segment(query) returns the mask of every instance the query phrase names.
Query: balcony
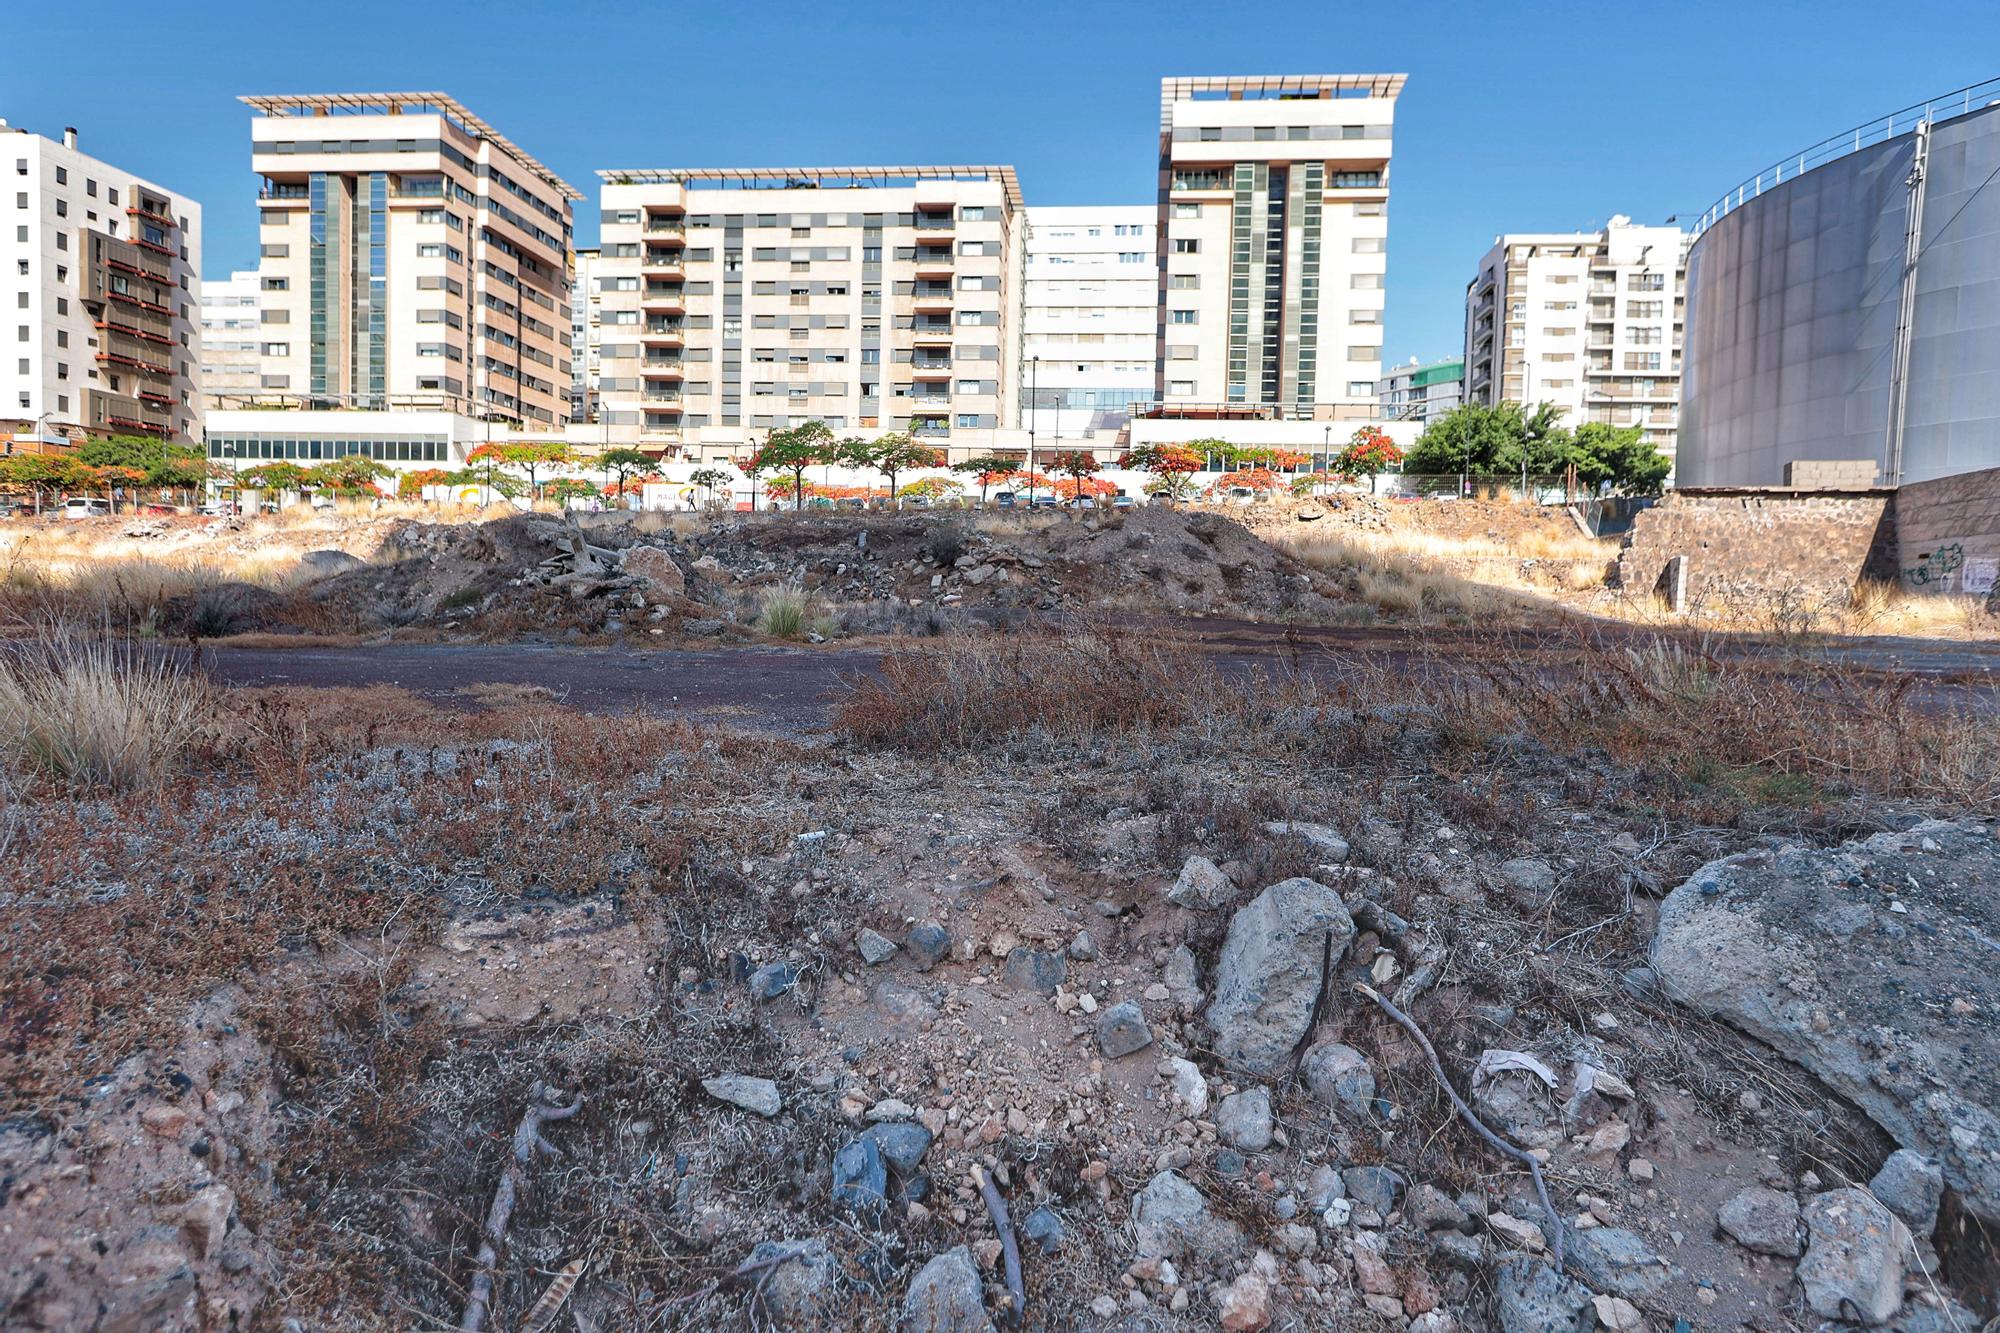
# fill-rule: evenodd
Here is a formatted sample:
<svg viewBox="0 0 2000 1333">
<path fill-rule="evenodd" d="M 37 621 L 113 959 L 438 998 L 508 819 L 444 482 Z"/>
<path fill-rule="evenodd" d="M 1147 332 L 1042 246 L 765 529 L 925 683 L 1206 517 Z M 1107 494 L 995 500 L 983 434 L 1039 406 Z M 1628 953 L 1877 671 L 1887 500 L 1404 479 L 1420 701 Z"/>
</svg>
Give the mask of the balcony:
<svg viewBox="0 0 2000 1333">
<path fill-rule="evenodd" d="M 672 394 L 650 394 L 642 396 L 641 403 L 646 411 L 679 413 L 684 410 L 682 395 L 676 393 Z"/>
<path fill-rule="evenodd" d="M 682 222 L 654 221 L 645 225 L 643 234 L 648 241 L 669 244 L 683 244 L 687 226 Z"/>
<path fill-rule="evenodd" d="M 948 358 L 940 360 L 916 361 L 911 362 L 913 378 L 928 380 L 950 379 L 952 372 L 952 361 Z"/>
<path fill-rule="evenodd" d="M 949 211 L 938 213 L 929 213 L 919 212 L 915 215 L 913 225 L 917 232 L 930 234 L 934 236 L 955 231 L 955 219 Z"/>
<path fill-rule="evenodd" d="M 920 344 L 950 343 L 953 336 L 953 328 L 948 324 L 940 324 L 928 325 L 918 324 L 911 330 L 913 341 Z"/>
<path fill-rule="evenodd" d="M 642 309 L 668 311 L 675 313 L 684 313 L 686 306 L 685 289 L 679 286 L 666 286 L 654 287 L 650 286 L 641 294 Z"/>
<path fill-rule="evenodd" d="M 648 321 L 642 330 L 640 336 L 642 342 L 650 345 L 679 347 L 684 345 L 684 322 L 679 320 Z"/>
<path fill-rule="evenodd" d="M 642 269 L 649 274 L 670 275 L 680 276 L 684 272 L 684 258 L 679 250 L 653 250 L 649 249 L 642 258 L 641 263 Z"/>
<path fill-rule="evenodd" d="M 941 290 L 922 290 L 912 293 L 911 300 L 914 307 L 921 310 L 947 310 L 952 306 L 954 299 L 953 294 L 948 288 Z"/>
<path fill-rule="evenodd" d="M 641 372 L 643 377 L 650 379 L 679 380 L 684 378 L 684 367 L 682 362 L 677 359 L 649 359 L 642 362 Z"/>
</svg>

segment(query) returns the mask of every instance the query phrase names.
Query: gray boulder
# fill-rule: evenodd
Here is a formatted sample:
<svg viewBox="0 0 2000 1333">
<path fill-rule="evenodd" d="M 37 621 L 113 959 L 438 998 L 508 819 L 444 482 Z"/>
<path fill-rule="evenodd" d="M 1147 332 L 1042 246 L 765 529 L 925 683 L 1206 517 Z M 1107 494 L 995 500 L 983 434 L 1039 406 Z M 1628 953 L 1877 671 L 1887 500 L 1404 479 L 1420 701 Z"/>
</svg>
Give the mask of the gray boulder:
<svg viewBox="0 0 2000 1333">
<path fill-rule="evenodd" d="M 897 943 L 873 929 L 864 928 L 856 935 L 856 947 L 866 963 L 872 966 L 881 964 L 898 951 Z"/>
<path fill-rule="evenodd" d="M 1504 862 L 1500 868 L 1500 876 L 1510 888 L 1539 898 L 1553 892 L 1556 886 L 1556 873 L 1548 862 L 1533 858 L 1516 858 Z"/>
<path fill-rule="evenodd" d="M 1733 1196 L 1718 1209 L 1718 1224 L 1723 1231 L 1745 1249 L 1786 1258 L 1796 1258 L 1801 1254 L 1800 1213 L 1796 1200 L 1789 1194 L 1763 1187 L 1751 1187 Z"/>
<path fill-rule="evenodd" d="M 834 1313 L 838 1271 L 837 1260 L 823 1241 L 816 1238 L 803 1240 L 767 1241 L 755 1245 L 746 1262 L 750 1265 L 774 1264 L 762 1282 L 764 1308 L 782 1325 L 817 1327 Z"/>
<path fill-rule="evenodd" d="M 1908 1149 L 1899 1149 L 1891 1155 L 1869 1184 L 1869 1192 L 1905 1222 L 1912 1232 L 1919 1237 L 1929 1237 L 1935 1231 L 1944 1183 L 1942 1173 L 1936 1162 Z"/>
<path fill-rule="evenodd" d="M 1338 894 L 1314 880 L 1295 877 L 1270 886 L 1234 914 L 1214 975 L 1214 996 L 1206 1013 L 1217 1053 L 1234 1066 L 1265 1076 L 1276 1075 L 1308 1031 L 1316 999 L 1354 937 L 1355 927 Z"/>
<path fill-rule="evenodd" d="M 1667 996 L 1699 1012 L 1726 1020 L 1800 1064 L 1861 1108 L 1901 1146 L 1933 1159 L 1972 1213 L 1991 1224 L 2000 1223 L 2000 1027 L 1984 1017 L 2000 1011 L 2000 974 L 1993 942 L 2000 938 L 2000 841 L 1987 823 L 1933 821 L 1830 849 L 1793 845 L 1709 863 L 1671 893 L 1662 904 L 1650 961 Z"/>
<path fill-rule="evenodd" d="M 1158 1173 L 1134 1198 L 1132 1213 L 1137 1255 L 1142 1259 L 1191 1259 L 1213 1261 L 1240 1254 L 1246 1249 L 1243 1234 L 1234 1222 L 1213 1216 L 1199 1190 L 1176 1172 L 1169 1170 Z"/>
<path fill-rule="evenodd" d="M 1263 824 L 1263 831 L 1273 836 L 1292 837 L 1304 842 L 1315 853 L 1328 862 L 1339 864 L 1346 862 L 1350 853 L 1349 843 L 1334 829 L 1324 824 L 1302 821 L 1274 821 Z"/>
<path fill-rule="evenodd" d="M 315 578 L 344 572 L 362 567 L 366 562 L 347 552 L 335 549 L 323 549 L 306 552 L 300 556 L 301 571 L 307 576 Z"/>
<path fill-rule="evenodd" d="M 1306 1053 L 1302 1062 L 1302 1073 L 1307 1088 L 1313 1097 L 1330 1108 L 1339 1108 L 1354 1118 L 1366 1118 L 1371 1115 L 1376 1095 L 1376 1084 L 1367 1058 L 1353 1047 L 1338 1043 L 1322 1042 L 1314 1045 Z"/>
<path fill-rule="evenodd" d="M 1589 1333 L 1597 1327 L 1592 1292 L 1539 1261 L 1522 1259 L 1503 1264 L 1498 1275 L 1496 1307 L 1499 1325 L 1503 1333 Z"/>
<path fill-rule="evenodd" d="M 1230 1094 L 1222 1099 L 1215 1118 L 1218 1135 L 1225 1143 L 1247 1152 L 1262 1152 L 1272 1143 L 1273 1123 L 1269 1091 L 1262 1086 Z"/>
<path fill-rule="evenodd" d="M 1175 882 L 1166 895 L 1168 900 L 1182 907 L 1199 910 L 1210 910 L 1226 906 L 1237 894 L 1237 886 L 1210 858 L 1192 854 L 1186 860 Z"/>
<path fill-rule="evenodd" d="M 1031 1212 L 1022 1225 L 1021 1230 L 1023 1237 L 1037 1245 L 1046 1254 L 1053 1254 L 1059 1251 L 1066 1237 L 1066 1230 L 1059 1215 L 1046 1204 Z"/>
<path fill-rule="evenodd" d="M 858 1213 L 871 1214 L 879 1212 L 886 1204 L 888 1184 L 885 1160 L 877 1140 L 863 1136 L 853 1139 L 836 1152 L 832 1162 L 832 1198 L 835 1203 Z"/>
<path fill-rule="evenodd" d="M 1803 1210 L 1808 1233 L 1806 1252 L 1796 1271 L 1810 1309 L 1826 1318 L 1878 1325 L 1890 1319 L 1902 1303 L 1904 1258 L 1911 1244 L 1911 1235 L 1899 1219 L 1865 1191 L 1849 1187 L 1819 1194 Z"/>
<path fill-rule="evenodd" d="M 765 1117 L 776 1116 L 781 1109 L 782 1102 L 779 1090 L 772 1080 L 733 1074 L 703 1079 L 703 1087 L 713 1097 Z"/>
<path fill-rule="evenodd" d="M 1573 1269 L 1596 1290 L 1631 1298 L 1655 1295 L 1667 1284 L 1674 1271 L 1669 1262 L 1652 1250 L 1639 1234 L 1624 1228 L 1601 1227 L 1568 1232 L 1568 1251 Z"/>
<path fill-rule="evenodd" d="M 1067 978 L 1067 962 L 1061 951 L 1049 951 L 1017 947 L 1009 952 L 1004 963 L 1004 975 L 1010 984 L 1019 988 L 1037 991 L 1045 995 L 1052 995 Z"/>
<path fill-rule="evenodd" d="M 749 990 L 753 998 L 761 1001 L 774 999 L 792 990 L 797 985 L 797 972 L 791 965 L 783 962 L 773 962 L 761 966 L 752 973 L 748 981 Z"/>
<path fill-rule="evenodd" d="M 948 957 L 951 949 L 951 938 L 946 928 L 936 921 L 925 921 L 914 927 L 906 938 L 905 943 L 920 971 L 927 971 Z"/>
<path fill-rule="evenodd" d="M 1138 1003 L 1128 1000 L 1109 1007 L 1099 1015 L 1096 1034 L 1101 1053 L 1110 1058 L 1118 1058 L 1142 1049 L 1154 1039 Z"/>
<path fill-rule="evenodd" d="M 873 1125 L 862 1133 L 862 1138 L 872 1141 L 881 1156 L 899 1175 L 907 1176 L 914 1173 L 931 1145 L 934 1136 L 923 1125 L 913 1122 L 892 1122 Z"/>
<path fill-rule="evenodd" d="M 983 1283 L 970 1249 L 962 1245 L 929 1259 L 912 1282 L 901 1310 L 901 1333 L 991 1333 L 993 1326 L 984 1308 Z"/>
<path fill-rule="evenodd" d="M 1162 979 L 1174 1003 L 1189 1011 L 1199 1008 L 1204 996 L 1199 984 L 1198 964 L 1191 950 L 1185 944 L 1176 946 L 1164 968 Z"/>
<path fill-rule="evenodd" d="M 1405 1179 L 1394 1170 L 1379 1166 L 1355 1166 L 1346 1168 L 1341 1173 L 1347 1196 L 1357 1203 L 1368 1207 L 1385 1216 L 1394 1210 L 1405 1185 Z"/>
</svg>

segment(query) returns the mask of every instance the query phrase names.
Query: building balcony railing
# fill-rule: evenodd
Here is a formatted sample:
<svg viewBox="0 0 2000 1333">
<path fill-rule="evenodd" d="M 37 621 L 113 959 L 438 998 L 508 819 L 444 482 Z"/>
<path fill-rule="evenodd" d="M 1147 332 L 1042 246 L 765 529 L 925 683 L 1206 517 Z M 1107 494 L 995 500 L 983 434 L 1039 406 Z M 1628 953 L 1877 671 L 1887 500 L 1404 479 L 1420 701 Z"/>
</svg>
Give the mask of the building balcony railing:
<svg viewBox="0 0 2000 1333">
<path fill-rule="evenodd" d="M 955 230 L 955 220 L 949 214 L 931 215 L 918 214 L 913 224 L 915 231 L 936 233 Z"/>
<path fill-rule="evenodd" d="M 647 238 L 684 238 L 686 231 L 685 222 L 651 221 L 644 226 L 643 233 Z"/>
</svg>

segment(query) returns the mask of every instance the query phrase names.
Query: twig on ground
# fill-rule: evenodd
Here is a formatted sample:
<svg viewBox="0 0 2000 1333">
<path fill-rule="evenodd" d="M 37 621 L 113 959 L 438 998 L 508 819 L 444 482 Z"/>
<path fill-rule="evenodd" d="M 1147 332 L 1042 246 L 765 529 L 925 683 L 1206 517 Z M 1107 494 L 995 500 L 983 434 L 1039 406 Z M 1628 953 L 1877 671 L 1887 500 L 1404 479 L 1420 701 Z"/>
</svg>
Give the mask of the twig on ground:
<svg viewBox="0 0 2000 1333">
<path fill-rule="evenodd" d="M 1018 1322 L 1025 1310 L 1025 1292 L 1018 1243 L 1005 1200 L 1000 1194 L 990 1175 L 983 1167 L 974 1165 L 973 1174 L 1001 1241 L 1005 1276 L 1010 1305 L 1005 1322 Z"/>
<path fill-rule="evenodd" d="M 497 1268 L 513 1212 L 527 1178 L 527 1168 L 537 1153 L 553 1153 L 553 1148 L 541 1135 L 543 1124 L 575 1116 L 582 1104 L 580 1096 L 567 1106 L 551 1103 L 549 1090 L 539 1080 L 530 1087 L 527 1108 L 513 1136 L 511 1156 L 496 1187 L 477 1257 L 477 1269 L 468 1288 L 467 1301 L 459 1327 L 462 1333 L 479 1333 L 491 1311 Z"/>
<path fill-rule="evenodd" d="M 1373 988 L 1363 983 L 1356 983 L 1356 990 L 1370 999 L 1413 1038 L 1424 1052 L 1434 1075 L 1460 1117 L 1490 1145 L 1504 1155 L 1525 1165 L 1531 1176 L 1551 1230 L 1554 1267 L 1560 1273 L 1564 1266 L 1565 1232 L 1561 1217 L 1552 1203 L 1539 1161 L 1530 1153 L 1506 1141 L 1483 1123 L 1459 1094 L 1449 1079 L 1433 1046 L 1420 1027 L 1404 1012 Z"/>
</svg>

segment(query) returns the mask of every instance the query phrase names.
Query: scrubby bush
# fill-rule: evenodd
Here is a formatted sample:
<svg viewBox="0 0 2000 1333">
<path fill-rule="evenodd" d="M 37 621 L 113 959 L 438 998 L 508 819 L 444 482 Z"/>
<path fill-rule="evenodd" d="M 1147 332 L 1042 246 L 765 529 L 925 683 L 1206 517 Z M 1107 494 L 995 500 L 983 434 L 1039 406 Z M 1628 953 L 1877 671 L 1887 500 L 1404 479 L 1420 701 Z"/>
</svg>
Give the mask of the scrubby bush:
<svg viewBox="0 0 2000 1333">
<path fill-rule="evenodd" d="M 810 599 L 798 585 L 783 585 L 766 591 L 755 627 L 759 632 L 775 638 L 794 640 L 805 637 L 811 610 Z"/>
<path fill-rule="evenodd" d="M 210 725 L 214 707 L 208 681 L 182 659 L 106 637 L 87 635 L 69 626 L 51 623 L 29 641 L 13 644 L 0 654 L 0 757 L 17 770 L 74 787 L 125 790 L 159 780 L 174 772 Z"/>
</svg>

